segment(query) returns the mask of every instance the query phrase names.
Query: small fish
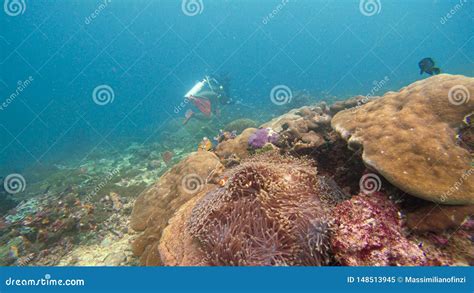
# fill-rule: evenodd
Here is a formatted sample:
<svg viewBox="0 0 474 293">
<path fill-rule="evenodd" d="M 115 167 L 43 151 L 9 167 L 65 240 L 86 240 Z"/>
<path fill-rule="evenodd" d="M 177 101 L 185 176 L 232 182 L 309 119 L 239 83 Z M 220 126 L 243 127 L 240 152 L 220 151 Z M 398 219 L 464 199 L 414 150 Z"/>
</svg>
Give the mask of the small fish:
<svg viewBox="0 0 474 293">
<path fill-rule="evenodd" d="M 198 147 L 198 151 L 208 151 L 212 149 L 212 142 L 206 137 L 205 136 L 201 142 Z"/>
<path fill-rule="evenodd" d="M 424 73 L 424 72 L 430 75 L 436 75 L 440 73 L 440 69 L 439 68 L 435 66 L 435 63 L 433 59 L 429 57 L 423 59 L 418 63 L 420 70 L 420 75 Z"/>
</svg>

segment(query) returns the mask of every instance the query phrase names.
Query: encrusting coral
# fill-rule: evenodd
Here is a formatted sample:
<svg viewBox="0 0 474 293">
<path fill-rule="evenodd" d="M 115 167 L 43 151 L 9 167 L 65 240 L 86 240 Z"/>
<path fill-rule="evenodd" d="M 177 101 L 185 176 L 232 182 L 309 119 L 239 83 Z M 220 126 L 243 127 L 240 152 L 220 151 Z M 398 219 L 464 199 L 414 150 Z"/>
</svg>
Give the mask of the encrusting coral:
<svg viewBox="0 0 474 293">
<path fill-rule="evenodd" d="M 332 119 L 332 126 L 348 143 L 350 149 L 363 148 L 362 158 L 367 166 L 376 170 L 390 182 L 407 193 L 434 202 L 449 204 L 474 204 L 474 180 L 468 178 L 474 173 L 471 165 L 472 159 L 468 150 L 457 143 L 456 138 L 458 131 L 464 124 L 463 120 L 474 112 L 474 99 L 470 98 L 474 91 L 474 79 L 458 75 L 441 74 L 414 83 L 396 92 L 388 92 L 383 97 L 371 101 L 360 107 L 339 112 Z"/>
<path fill-rule="evenodd" d="M 236 136 L 235 138 L 224 141 L 218 144 L 215 151 L 216 155 L 223 160 L 228 159 L 234 156 L 240 159 L 247 158 L 250 154 L 248 150 L 248 142 L 250 138 L 258 129 L 252 128 L 246 128 L 241 134 Z"/>
<path fill-rule="evenodd" d="M 224 129 L 225 130 L 230 132 L 235 131 L 239 134 L 248 128 L 253 128 L 257 127 L 257 123 L 253 120 L 247 118 L 243 118 L 241 119 L 237 119 L 233 121 L 232 121 L 225 126 Z"/>
<path fill-rule="evenodd" d="M 268 122 L 262 125 L 263 128 L 270 128 L 279 133 L 282 143 L 281 147 L 298 153 L 312 152 L 317 148 L 325 144 L 325 139 L 324 135 L 330 127 L 330 122 L 331 118 L 328 112 L 329 110 L 324 102 L 311 106 L 307 106 L 295 109 Z"/>
<path fill-rule="evenodd" d="M 201 199 L 209 190 L 204 190 L 180 207 L 169 221 L 169 225 L 164 229 L 159 244 L 159 256 L 163 264 L 167 266 L 204 266 L 209 265 L 206 261 L 206 257 L 203 251 L 200 249 L 198 244 L 189 233 L 186 228 L 189 216 L 192 212 L 193 208 L 197 201 Z"/>
<path fill-rule="evenodd" d="M 326 218 L 328 211 L 328 204 L 323 200 L 319 190 L 316 169 L 307 162 L 299 159 L 281 156 L 272 151 L 252 157 L 223 175 L 226 180 L 225 185 L 209 192 L 197 201 L 193 208 L 187 207 L 182 210 L 188 214 L 177 213 L 169 225 L 179 229 L 173 233 L 167 230 L 166 234 L 182 239 L 194 238 L 198 244 L 193 246 L 192 242 L 186 242 L 188 246 L 187 251 L 177 246 L 169 245 L 170 237 L 162 238 L 160 248 L 162 259 L 172 259 L 171 265 L 190 265 L 189 261 L 176 263 L 176 258 L 169 255 L 180 255 L 179 250 L 195 256 L 200 254 L 206 261 L 195 259 L 193 264 L 220 265 L 326 265 L 330 261 L 328 241 L 329 223 Z M 191 253 L 198 248 L 203 254 L 197 252 Z M 183 219 L 187 219 L 183 230 Z M 191 257 L 183 257 L 188 261 Z"/>
<path fill-rule="evenodd" d="M 158 180 L 156 184 L 152 186 L 139 196 L 136 201 L 131 216 L 131 227 L 137 231 L 144 231 L 133 244 L 133 250 L 136 255 L 141 257 L 141 263 L 148 265 L 157 265 L 161 263 L 157 252 L 155 252 L 158 248 L 158 242 L 161 236 L 162 231 L 174 213 L 181 205 L 212 184 L 213 180 L 222 172 L 223 167 L 216 155 L 210 152 L 195 152 L 172 168 Z"/>
</svg>

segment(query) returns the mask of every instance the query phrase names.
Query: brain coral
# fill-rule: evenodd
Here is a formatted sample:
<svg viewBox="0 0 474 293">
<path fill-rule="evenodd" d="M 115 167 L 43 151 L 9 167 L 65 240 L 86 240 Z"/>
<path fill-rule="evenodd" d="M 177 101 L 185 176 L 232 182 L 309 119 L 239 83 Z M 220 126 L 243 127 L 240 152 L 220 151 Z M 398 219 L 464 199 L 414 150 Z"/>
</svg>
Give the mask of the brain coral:
<svg viewBox="0 0 474 293">
<path fill-rule="evenodd" d="M 324 203 L 320 199 L 315 168 L 301 160 L 280 156 L 271 152 L 259 155 L 229 171 L 225 185 L 208 193 L 196 203 L 189 218 L 187 226 L 188 233 L 197 240 L 210 265 L 323 265 L 329 262 L 327 239 L 328 224 L 325 218 L 327 211 Z"/>
<path fill-rule="evenodd" d="M 376 170 L 392 183 L 409 194 L 431 201 L 449 204 L 474 204 L 474 181 L 470 177 L 474 172 L 471 165 L 471 155 L 468 150 L 457 143 L 456 137 L 461 127 L 465 126 L 463 120 L 474 112 L 474 79 L 458 75 L 441 74 L 414 83 L 396 92 L 388 92 L 382 97 L 357 108 L 344 110 L 336 114 L 331 123 L 333 128 L 347 141 L 351 149 L 363 148 L 363 159 L 366 165 Z"/>
</svg>

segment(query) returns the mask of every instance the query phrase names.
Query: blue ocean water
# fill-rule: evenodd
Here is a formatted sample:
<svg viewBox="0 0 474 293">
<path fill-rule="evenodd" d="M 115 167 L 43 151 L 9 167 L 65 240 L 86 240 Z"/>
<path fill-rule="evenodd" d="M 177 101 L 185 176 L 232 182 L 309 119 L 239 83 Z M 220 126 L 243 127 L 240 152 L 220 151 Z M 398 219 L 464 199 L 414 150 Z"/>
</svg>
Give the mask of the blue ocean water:
<svg viewBox="0 0 474 293">
<path fill-rule="evenodd" d="M 248 117 L 261 122 L 279 113 L 279 106 L 271 102 L 270 93 L 275 86 L 284 85 L 293 91 L 307 90 L 318 99 L 332 98 L 345 99 L 356 95 L 381 94 L 390 90 L 395 90 L 427 76 L 419 73 L 418 62 L 425 57 L 432 57 L 443 72 L 474 76 L 473 2 L 469 1 L 418 0 L 414 1 L 375 0 L 371 1 L 346 0 L 342 1 L 302 0 L 204 0 L 200 1 L 156 0 L 84 0 L 50 1 L 5 0 L 0 16 L 0 154 L 1 175 L 21 173 L 26 169 L 75 159 L 84 160 L 96 149 L 103 148 L 119 152 L 127 143 L 152 141 L 165 142 L 169 136 L 187 126 L 172 121 L 181 121 L 189 105 L 180 108 L 185 93 L 206 75 L 219 74 L 229 76 L 231 96 L 240 103 L 226 106 L 223 124 L 233 119 Z M 93 99 L 94 90 L 99 87 L 110 94 L 102 106 Z"/>
</svg>

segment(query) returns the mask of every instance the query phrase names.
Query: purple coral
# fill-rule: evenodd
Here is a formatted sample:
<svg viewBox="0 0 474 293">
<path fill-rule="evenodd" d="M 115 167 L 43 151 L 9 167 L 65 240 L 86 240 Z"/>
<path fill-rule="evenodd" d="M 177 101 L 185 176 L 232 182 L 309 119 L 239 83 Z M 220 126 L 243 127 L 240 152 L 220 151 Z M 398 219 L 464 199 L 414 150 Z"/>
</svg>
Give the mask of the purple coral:
<svg viewBox="0 0 474 293">
<path fill-rule="evenodd" d="M 279 134 L 271 129 L 272 128 L 260 128 L 252 135 L 250 137 L 248 141 L 249 146 L 254 149 L 258 149 L 262 148 L 265 144 L 270 143 L 274 144 L 278 141 L 279 137 Z"/>
<path fill-rule="evenodd" d="M 245 162 L 229 172 L 227 183 L 222 187 L 210 192 L 196 204 L 187 225 L 188 231 L 200 244 L 207 257 L 207 261 L 213 265 L 266 265 L 326 265 L 329 261 L 328 223 L 325 217 L 327 211 L 324 204 L 320 199 L 315 170 L 305 162 L 295 159 L 283 158 L 274 153 L 270 152 L 252 158 L 252 162 Z"/>
<path fill-rule="evenodd" d="M 332 248 L 336 258 L 342 265 L 356 266 L 421 265 L 425 265 L 427 260 L 421 248 L 415 243 L 407 239 L 404 235 L 402 228 L 402 222 L 396 205 L 386 196 L 378 191 L 368 196 L 361 194 L 344 201 L 337 205 L 333 212 L 334 225 L 331 240 Z"/>
</svg>

